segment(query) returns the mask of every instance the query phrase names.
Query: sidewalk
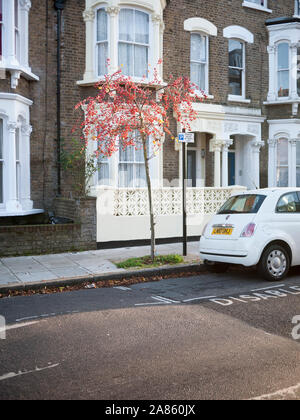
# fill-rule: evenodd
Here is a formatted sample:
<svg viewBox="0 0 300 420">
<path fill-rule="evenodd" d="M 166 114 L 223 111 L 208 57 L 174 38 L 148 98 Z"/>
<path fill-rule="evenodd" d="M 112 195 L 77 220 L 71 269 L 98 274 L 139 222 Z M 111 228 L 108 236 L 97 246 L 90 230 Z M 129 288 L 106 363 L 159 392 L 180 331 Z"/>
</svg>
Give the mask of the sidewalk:
<svg viewBox="0 0 300 420">
<path fill-rule="evenodd" d="M 125 260 L 132 257 L 141 257 L 150 254 L 150 246 L 144 246 L 142 247 L 137 247 L 89 251 L 74 253 L 69 253 L 55 254 L 36 256 L 20 257 L 0 258 L 0 286 L 22 285 L 52 280 L 60 280 L 86 276 L 98 275 L 102 275 L 110 273 L 121 273 L 127 271 L 123 269 L 118 269 L 115 263 Z M 178 254 L 182 255 L 182 243 L 175 244 L 157 245 L 157 251 L 158 255 Z M 194 263 L 200 261 L 199 254 L 199 242 L 192 242 L 188 244 L 188 255 L 185 259 L 185 263 Z"/>
</svg>

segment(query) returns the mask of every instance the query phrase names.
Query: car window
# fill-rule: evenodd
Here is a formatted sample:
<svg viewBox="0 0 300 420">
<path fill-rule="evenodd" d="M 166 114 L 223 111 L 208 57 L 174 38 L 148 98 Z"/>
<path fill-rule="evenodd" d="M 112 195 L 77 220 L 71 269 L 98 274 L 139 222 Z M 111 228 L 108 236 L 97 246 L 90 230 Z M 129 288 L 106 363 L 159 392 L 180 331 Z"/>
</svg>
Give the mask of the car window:
<svg viewBox="0 0 300 420">
<path fill-rule="evenodd" d="M 233 196 L 223 205 L 218 214 L 228 214 L 241 213 L 245 214 L 250 213 L 257 213 L 266 197 L 266 196 L 262 195 L 252 194 L 244 194 L 246 195 Z"/>
<path fill-rule="evenodd" d="M 290 193 L 286 194 L 279 199 L 276 209 L 277 212 L 282 213 L 300 213 L 300 202 L 298 194 L 295 192 Z"/>
</svg>

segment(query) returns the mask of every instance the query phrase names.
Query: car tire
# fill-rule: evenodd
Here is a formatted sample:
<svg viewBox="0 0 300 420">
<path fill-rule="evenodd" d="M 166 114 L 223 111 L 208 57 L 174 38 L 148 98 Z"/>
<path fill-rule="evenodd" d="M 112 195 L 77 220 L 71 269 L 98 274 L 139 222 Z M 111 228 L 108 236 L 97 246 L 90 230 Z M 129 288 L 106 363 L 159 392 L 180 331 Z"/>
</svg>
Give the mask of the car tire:
<svg viewBox="0 0 300 420">
<path fill-rule="evenodd" d="M 214 273 L 226 273 L 229 268 L 229 264 L 227 263 L 212 263 L 208 261 L 204 261 L 204 265 L 207 270 L 208 271 Z"/>
<path fill-rule="evenodd" d="M 280 281 L 286 277 L 289 271 L 290 267 L 290 257 L 286 249 L 280 245 L 274 244 L 265 249 L 263 253 L 260 261 L 258 267 L 260 275 L 264 278 L 269 281 Z"/>
</svg>

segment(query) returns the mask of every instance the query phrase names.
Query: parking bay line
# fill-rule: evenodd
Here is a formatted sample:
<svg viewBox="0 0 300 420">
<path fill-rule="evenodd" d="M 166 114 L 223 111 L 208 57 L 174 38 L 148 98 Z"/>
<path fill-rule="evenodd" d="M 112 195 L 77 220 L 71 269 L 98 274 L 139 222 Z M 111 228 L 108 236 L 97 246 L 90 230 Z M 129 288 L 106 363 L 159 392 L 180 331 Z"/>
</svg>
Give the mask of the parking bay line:
<svg viewBox="0 0 300 420">
<path fill-rule="evenodd" d="M 281 287 L 285 287 L 285 284 L 281 284 L 281 285 L 272 286 L 258 289 L 254 289 L 250 291 L 253 292 L 267 290 L 275 288 L 277 289 Z"/>
<path fill-rule="evenodd" d="M 198 300 L 213 299 L 217 297 L 215 296 L 207 296 L 203 297 L 200 297 L 189 299 L 182 301 L 185 303 L 194 301 Z"/>
<path fill-rule="evenodd" d="M 61 364 L 53 364 L 55 365 L 50 365 L 46 367 L 42 368 L 40 368 L 36 367 L 34 370 L 28 371 L 23 371 L 25 372 L 19 371 L 18 373 L 12 372 L 8 373 L 4 375 L 0 376 L 0 381 L 2 381 L 14 378 L 20 376 L 26 375 L 32 373 L 44 371 L 50 369 L 52 369 L 59 366 Z"/>
<path fill-rule="evenodd" d="M 5 329 L 6 331 L 11 330 L 17 329 L 21 328 L 26 327 L 40 323 L 42 321 L 32 321 L 34 322 L 22 323 L 14 324 L 6 326 Z"/>
</svg>

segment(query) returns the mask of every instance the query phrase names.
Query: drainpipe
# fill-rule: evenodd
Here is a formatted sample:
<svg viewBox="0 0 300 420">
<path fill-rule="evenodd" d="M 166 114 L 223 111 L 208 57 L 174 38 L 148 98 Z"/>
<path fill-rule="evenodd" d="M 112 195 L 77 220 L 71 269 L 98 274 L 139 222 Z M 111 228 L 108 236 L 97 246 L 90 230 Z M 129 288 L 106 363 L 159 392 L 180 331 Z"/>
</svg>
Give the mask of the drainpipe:
<svg viewBox="0 0 300 420">
<path fill-rule="evenodd" d="M 62 13 L 64 9 L 66 0 L 56 0 L 54 6 L 57 12 L 57 192 L 58 196 L 61 196 L 61 44 L 62 22 Z"/>
</svg>

